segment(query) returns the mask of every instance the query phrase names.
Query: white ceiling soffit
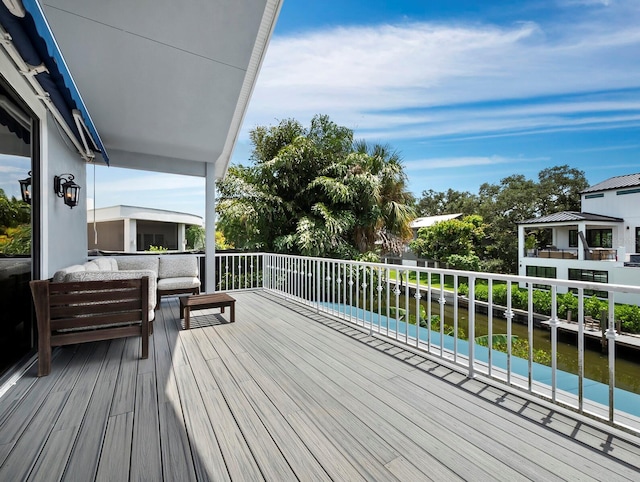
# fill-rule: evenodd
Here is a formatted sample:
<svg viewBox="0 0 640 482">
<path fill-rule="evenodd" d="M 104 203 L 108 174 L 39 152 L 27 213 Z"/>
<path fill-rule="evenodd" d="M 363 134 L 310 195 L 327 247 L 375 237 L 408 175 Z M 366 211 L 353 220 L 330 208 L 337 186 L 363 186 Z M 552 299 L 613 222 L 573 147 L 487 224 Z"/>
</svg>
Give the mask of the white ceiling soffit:
<svg viewBox="0 0 640 482">
<path fill-rule="evenodd" d="M 109 154 L 111 166 L 199 176 L 204 176 L 206 163 L 214 163 L 217 178 L 224 176 L 283 0 L 192 0 L 185 2 L 162 0 L 42 0 L 42 7 L 55 37 Z"/>
</svg>

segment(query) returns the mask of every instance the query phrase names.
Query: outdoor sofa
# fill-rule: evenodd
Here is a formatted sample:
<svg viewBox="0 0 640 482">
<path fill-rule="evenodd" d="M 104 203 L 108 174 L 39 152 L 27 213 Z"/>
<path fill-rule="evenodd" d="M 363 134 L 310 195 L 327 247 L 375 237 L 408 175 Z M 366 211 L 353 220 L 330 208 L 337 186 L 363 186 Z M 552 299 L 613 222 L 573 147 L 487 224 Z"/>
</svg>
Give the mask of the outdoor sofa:
<svg viewBox="0 0 640 482">
<path fill-rule="evenodd" d="M 120 256 L 99 256 L 81 265 L 73 265 L 55 272 L 52 282 L 90 281 L 149 277 L 149 317 L 152 322 L 154 318 L 154 311 L 160 301 L 162 296 L 180 294 L 199 294 L 201 283 L 198 276 L 198 259 L 192 255 L 138 255 L 132 256 L 122 255 Z"/>
</svg>

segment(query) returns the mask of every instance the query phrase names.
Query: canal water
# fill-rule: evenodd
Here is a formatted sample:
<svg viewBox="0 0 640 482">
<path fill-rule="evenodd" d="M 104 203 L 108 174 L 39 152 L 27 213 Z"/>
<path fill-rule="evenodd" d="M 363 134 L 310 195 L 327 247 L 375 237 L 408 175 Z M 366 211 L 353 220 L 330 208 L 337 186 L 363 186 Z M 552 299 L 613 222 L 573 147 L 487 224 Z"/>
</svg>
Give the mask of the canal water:
<svg viewBox="0 0 640 482">
<path fill-rule="evenodd" d="M 640 353 L 621 349 L 617 352 L 615 371 L 616 387 L 634 393 L 640 394 Z M 601 351 L 600 341 L 586 340 L 584 356 L 584 377 L 605 384 L 609 384 L 608 354 Z M 557 366 L 559 370 L 574 374 L 578 374 L 578 362 L 577 335 L 559 333 L 557 347 Z M 533 347 L 551 354 L 551 337 L 549 329 L 542 327 L 534 327 L 533 340 Z M 475 313 L 475 337 L 487 335 L 489 324 L 487 314 Z M 507 324 L 506 319 L 494 315 L 492 323 L 492 334 L 507 334 Z M 512 322 L 512 334 L 526 340 L 528 336 L 528 328 L 526 324 Z M 468 335 L 468 311 L 464 308 L 458 308 L 459 325 Z M 445 322 L 453 325 L 453 308 L 445 306 Z M 439 313 L 439 305 L 432 307 L 432 313 Z"/>
<path fill-rule="evenodd" d="M 633 393 L 640 394 L 640 352 L 632 350 L 616 347 L 615 382 L 616 387 Z M 605 384 L 609 384 L 608 353 L 602 353 L 600 344 L 597 340 L 585 339 L 584 368 L 584 377 Z M 557 347 L 557 369 L 577 375 L 578 371 L 578 361 L 577 336 L 559 332 Z M 551 354 L 550 329 L 543 327 L 534 327 L 533 340 L 533 347 Z M 476 311 L 475 318 L 475 336 L 479 337 L 488 334 L 488 315 Z M 507 334 L 506 318 L 494 314 L 492 330 L 493 334 Z M 468 310 L 464 307 L 458 306 L 458 325 L 468 337 Z M 512 335 L 528 340 L 528 325 L 513 321 L 512 326 Z M 454 308 L 448 301 L 445 305 L 445 325 L 454 326 Z M 440 305 L 432 300 L 431 307 L 431 315 L 440 315 Z M 415 298 L 411 296 L 408 303 L 410 314 L 415 315 Z M 398 296 L 398 304 L 399 308 L 405 308 L 405 294 Z M 424 299 L 420 301 L 426 312 L 428 303 Z M 374 299 L 373 313 L 378 311 L 377 304 Z M 371 309 L 368 300 L 366 309 Z M 358 305 L 363 308 L 361 299 Z M 383 307 L 382 314 L 387 311 Z"/>
</svg>

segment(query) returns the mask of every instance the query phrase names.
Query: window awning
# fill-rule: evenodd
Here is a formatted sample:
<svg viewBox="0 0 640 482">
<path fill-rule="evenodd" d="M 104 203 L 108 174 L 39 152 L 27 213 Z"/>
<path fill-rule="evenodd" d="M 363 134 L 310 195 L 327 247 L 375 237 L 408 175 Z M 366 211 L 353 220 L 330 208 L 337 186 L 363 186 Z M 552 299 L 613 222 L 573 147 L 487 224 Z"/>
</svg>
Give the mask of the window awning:
<svg viewBox="0 0 640 482">
<path fill-rule="evenodd" d="M 65 131 L 72 139 L 83 157 L 88 160 L 94 157 L 95 153 L 100 153 L 105 163 L 109 164 L 108 156 L 98 133 L 54 38 L 40 6 L 36 0 L 15 0 L 7 1 L 3 0 L 0 4 L 0 24 L 10 38 L 2 39 L 6 49 L 13 47 L 26 66 L 25 76 L 30 77 L 36 81 L 48 97 L 57 112 L 53 112 L 57 121 L 64 124 Z M 11 11 L 5 4 L 12 6 Z"/>
</svg>

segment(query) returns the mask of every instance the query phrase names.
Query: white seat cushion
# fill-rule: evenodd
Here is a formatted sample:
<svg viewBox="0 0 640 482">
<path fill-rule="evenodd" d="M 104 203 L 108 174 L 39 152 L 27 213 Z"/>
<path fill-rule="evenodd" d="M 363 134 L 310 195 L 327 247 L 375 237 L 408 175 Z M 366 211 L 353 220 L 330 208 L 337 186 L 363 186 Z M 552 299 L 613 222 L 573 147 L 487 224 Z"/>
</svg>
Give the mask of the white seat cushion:
<svg viewBox="0 0 640 482">
<path fill-rule="evenodd" d="M 201 284 L 200 280 L 196 277 L 176 277 L 172 278 L 158 279 L 157 286 L 159 290 L 170 291 L 168 290 L 188 289 L 192 289 L 199 288 Z"/>
</svg>

